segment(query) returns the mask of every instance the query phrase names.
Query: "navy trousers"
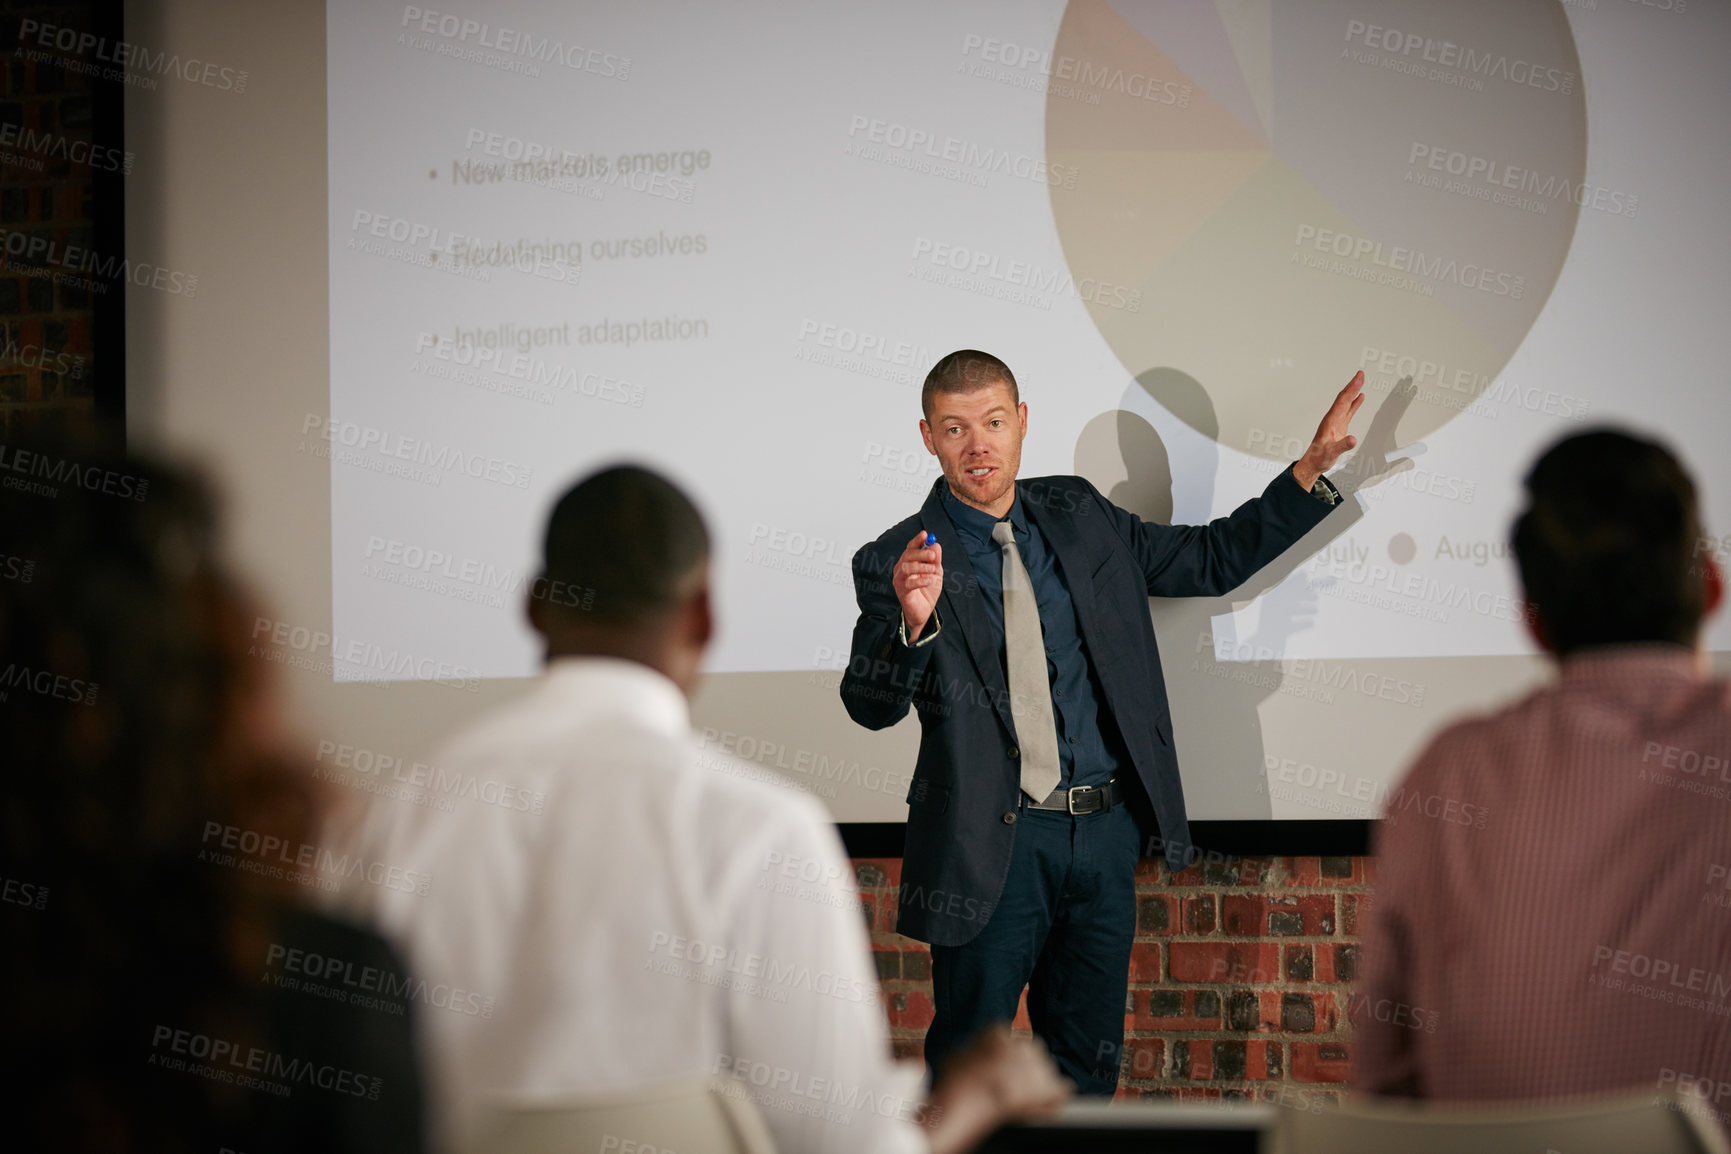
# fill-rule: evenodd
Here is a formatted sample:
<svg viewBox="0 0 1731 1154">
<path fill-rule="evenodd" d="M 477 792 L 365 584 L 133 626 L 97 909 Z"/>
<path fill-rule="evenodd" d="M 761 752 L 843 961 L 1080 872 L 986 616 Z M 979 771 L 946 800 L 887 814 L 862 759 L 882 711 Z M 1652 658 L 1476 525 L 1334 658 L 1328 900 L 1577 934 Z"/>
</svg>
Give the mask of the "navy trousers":
<svg viewBox="0 0 1731 1154">
<path fill-rule="evenodd" d="M 1043 1040 L 1060 1069 L 1084 1095 L 1113 1095 L 1118 1081 L 1128 983 L 1128 969 L 1136 922 L 1135 872 L 1140 846 L 1139 826 L 1122 803 L 1103 813 L 1078 815 L 1021 808 L 1003 894 L 982 932 L 964 946 L 931 946 L 935 1015 L 925 1041 L 925 1061 L 935 1074 L 947 1056 L 989 1025 L 1012 1021 L 1025 986 L 1032 1029 Z"/>
</svg>

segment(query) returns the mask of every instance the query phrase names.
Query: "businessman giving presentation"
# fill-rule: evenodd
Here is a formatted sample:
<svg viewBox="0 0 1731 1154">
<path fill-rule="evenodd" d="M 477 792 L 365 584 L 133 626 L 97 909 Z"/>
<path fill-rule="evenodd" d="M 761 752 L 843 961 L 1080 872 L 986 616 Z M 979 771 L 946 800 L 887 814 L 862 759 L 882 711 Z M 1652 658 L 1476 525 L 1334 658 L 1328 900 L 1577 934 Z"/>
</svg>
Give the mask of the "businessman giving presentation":
<svg viewBox="0 0 1731 1154">
<path fill-rule="evenodd" d="M 1233 590 L 1323 520 L 1341 494 L 1322 474 L 1356 444 L 1347 427 L 1363 400 L 1361 372 L 1337 395 L 1303 457 L 1230 515 L 1199 527 L 1150 523 L 1116 506 L 1080 476 L 1017 479 L 1028 414 L 1009 366 L 990 354 L 964 349 L 940 359 L 924 381 L 920 433 L 944 473 L 919 511 L 855 553 L 852 567 L 860 612 L 840 693 L 851 718 L 871 729 L 885 728 L 915 709 L 923 729 L 910 791 L 897 929 L 931 944 L 935 1016 L 926 1038 L 926 1060 L 933 1069 L 986 1025 L 1012 1019 L 1025 985 L 1032 1027 L 1083 1093 L 1111 1095 L 1117 1084 L 1135 913 L 1134 873 L 1145 833 L 1176 869 L 1193 858 L 1162 673 L 1147 598 L 1221 595 Z"/>
</svg>

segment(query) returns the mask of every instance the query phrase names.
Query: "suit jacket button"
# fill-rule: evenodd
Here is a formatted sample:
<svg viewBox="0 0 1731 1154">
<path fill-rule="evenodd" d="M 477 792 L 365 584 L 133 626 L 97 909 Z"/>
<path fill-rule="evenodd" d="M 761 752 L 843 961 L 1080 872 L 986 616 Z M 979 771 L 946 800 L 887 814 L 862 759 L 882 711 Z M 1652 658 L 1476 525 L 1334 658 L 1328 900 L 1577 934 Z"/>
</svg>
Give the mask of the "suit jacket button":
<svg viewBox="0 0 1731 1154">
<path fill-rule="evenodd" d="M 1013 745 L 1007 748 L 1007 756 L 1012 759 L 1019 758 L 1019 748 Z"/>
<path fill-rule="evenodd" d="M 1017 820 L 1017 814 L 1012 811 L 1004 813 L 1002 819 L 1003 823 L 1009 825 L 1014 824 Z"/>
</svg>

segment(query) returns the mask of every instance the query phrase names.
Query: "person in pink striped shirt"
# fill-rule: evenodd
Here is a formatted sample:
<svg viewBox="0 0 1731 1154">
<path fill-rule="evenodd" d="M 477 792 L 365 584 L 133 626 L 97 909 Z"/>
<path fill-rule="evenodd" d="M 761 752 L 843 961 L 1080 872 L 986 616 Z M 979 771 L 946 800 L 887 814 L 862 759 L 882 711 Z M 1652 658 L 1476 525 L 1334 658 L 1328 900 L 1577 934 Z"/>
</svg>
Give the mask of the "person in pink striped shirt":
<svg viewBox="0 0 1731 1154">
<path fill-rule="evenodd" d="M 1700 624 L 1720 603 L 1719 542 L 1702 534 L 1693 483 L 1675 458 L 1658 444 L 1613 431 L 1592 431 L 1560 441 L 1539 460 L 1526 479 L 1528 503 L 1511 536 L 1536 642 L 1557 660 L 1557 678 L 1510 706 L 1446 727 L 1411 768 L 1396 794 L 1459 802 L 1415 808 L 1386 823 L 1377 841 L 1378 882 L 1365 935 L 1362 983 L 1353 1001 L 1356 1045 L 1353 1085 L 1370 1093 L 1458 1101 L 1555 1099 L 1604 1092 L 1681 1087 L 1731 1122 L 1731 684 L 1707 674 Z M 1469 812 L 1471 823 L 1423 815 Z"/>
</svg>

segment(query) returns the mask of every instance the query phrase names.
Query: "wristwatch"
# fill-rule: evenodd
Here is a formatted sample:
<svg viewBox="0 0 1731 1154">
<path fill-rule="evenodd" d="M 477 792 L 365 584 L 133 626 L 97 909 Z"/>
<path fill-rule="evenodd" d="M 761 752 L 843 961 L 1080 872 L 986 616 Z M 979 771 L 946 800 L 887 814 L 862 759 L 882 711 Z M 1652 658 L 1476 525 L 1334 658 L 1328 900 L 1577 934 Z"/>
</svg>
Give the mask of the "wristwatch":
<svg viewBox="0 0 1731 1154">
<path fill-rule="evenodd" d="M 1342 498 L 1342 494 L 1326 476 L 1319 474 L 1316 481 L 1310 489 L 1310 494 L 1330 507 L 1336 505 Z"/>
</svg>

